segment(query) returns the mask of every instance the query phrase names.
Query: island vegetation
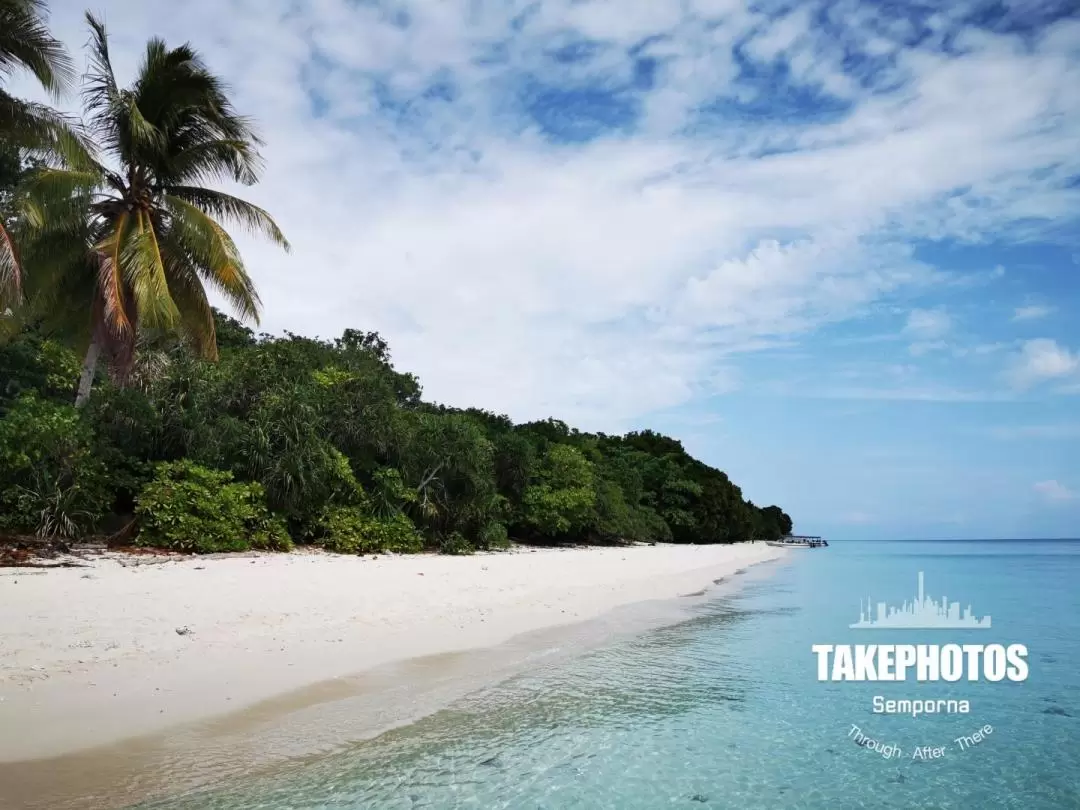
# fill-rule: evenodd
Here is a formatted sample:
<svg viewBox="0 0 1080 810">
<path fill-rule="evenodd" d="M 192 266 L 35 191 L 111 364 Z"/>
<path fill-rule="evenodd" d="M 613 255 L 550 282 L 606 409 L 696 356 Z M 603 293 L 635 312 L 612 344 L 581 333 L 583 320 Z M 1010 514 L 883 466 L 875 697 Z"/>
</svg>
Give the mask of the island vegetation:
<svg viewBox="0 0 1080 810">
<path fill-rule="evenodd" d="M 544 544 L 649 542 L 726 543 L 778 538 L 791 532 L 792 520 L 777 506 L 759 508 L 722 472 L 691 457 L 677 440 L 647 430 L 619 436 L 581 432 L 556 419 L 520 424 L 486 410 L 451 408 L 425 401 L 417 378 L 394 367 L 387 342 L 376 333 L 350 329 L 333 341 L 261 334 L 211 306 L 207 290 L 216 290 L 242 319 L 257 323 L 260 299 L 225 225 L 256 231 L 287 249 L 285 237 L 266 210 L 212 188 L 217 179 L 255 184 L 261 169 L 256 131 L 231 105 L 227 89 L 192 48 L 150 40 L 135 81 L 124 88 L 113 74 L 105 26 L 88 14 L 90 67 L 82 82 L 84 117 L 77 121 L 0 91 L 0 533 L 65 541 L 95 536 L 132 544 L 195 552 L 280 549 L 304 543 L 344 553 L 495 550 L 515 541 Z M 49 90 L 62 93 L 73 83 L 72 61 L 47 31 L 42 0 L 0 0 L 0 82 L 15 69 L 27 69 Z"/>
</svg>

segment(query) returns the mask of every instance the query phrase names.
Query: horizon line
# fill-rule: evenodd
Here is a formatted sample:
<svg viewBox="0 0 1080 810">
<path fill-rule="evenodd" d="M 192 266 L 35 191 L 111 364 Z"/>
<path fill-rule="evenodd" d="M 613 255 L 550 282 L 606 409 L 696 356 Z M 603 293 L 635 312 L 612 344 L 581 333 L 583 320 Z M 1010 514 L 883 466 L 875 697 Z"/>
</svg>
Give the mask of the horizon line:
<svg viewBox="0 0 1080 810">
<path fill-rule="evenodd" d="M 1080 537 L 989 537 L 985 538 L 975 537 L 953 537 L 949 538 L 839 538 L 834 540 L 830 537 L 830 542 L 941 542 L 1071 542 L 1080 542 Z"/>
</svg>

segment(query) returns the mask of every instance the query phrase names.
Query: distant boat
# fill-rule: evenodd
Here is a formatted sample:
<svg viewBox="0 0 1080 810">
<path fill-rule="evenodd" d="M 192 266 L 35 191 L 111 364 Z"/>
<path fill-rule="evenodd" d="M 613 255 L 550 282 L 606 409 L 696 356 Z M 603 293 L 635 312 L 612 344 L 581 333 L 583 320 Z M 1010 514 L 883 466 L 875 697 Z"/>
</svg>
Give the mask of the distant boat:
<svg viewBox="0 0 1080 810">
<path fill-rule="evenodd" d="M 788 536 L 778 540 L 769 540 L 765 541 L 767 545 L 777 547 L 790 547 L 809 548 L 828 547 L 827 541 L 817 536 Z"/>
</svg>

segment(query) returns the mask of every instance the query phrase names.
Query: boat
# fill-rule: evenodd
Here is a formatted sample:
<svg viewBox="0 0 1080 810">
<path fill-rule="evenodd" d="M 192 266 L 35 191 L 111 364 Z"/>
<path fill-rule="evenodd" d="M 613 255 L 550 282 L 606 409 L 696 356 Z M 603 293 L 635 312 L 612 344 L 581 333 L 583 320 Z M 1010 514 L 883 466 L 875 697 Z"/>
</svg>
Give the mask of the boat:
<svg viewBox="0 0 1080 810">
<path fill-rule="evenodd" d="M 788 547 L 809 548 L 828 547 L 828 542 L 819 536 L 798 536 L 790 535 L 778 540 L 769 540 L 765 541 L 767 545 L 777 547 Z"/>
</svg>

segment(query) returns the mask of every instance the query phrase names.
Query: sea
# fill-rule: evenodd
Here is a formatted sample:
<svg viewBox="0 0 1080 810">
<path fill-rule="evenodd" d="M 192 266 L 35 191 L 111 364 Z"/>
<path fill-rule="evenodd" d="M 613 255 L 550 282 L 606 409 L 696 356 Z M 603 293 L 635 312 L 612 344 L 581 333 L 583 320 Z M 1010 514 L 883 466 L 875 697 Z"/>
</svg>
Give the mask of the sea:
<svg viewBox="0 0 1080 810">
<path fill-rule="evenodd" d="M 937 542 L 834 541 L 827 549 L 795 550 L 765 575 L 747 576 L 744 588 L 695 602 L 677 624 L 618 639 L 571 658 L 539 664 L 497 685 L 485 687 L 428 717 L 372 739 L 248 780 L 140 805 L 147 810 L 328 810 L 461 808 L 550 810 L 576 808 L 722 808 L 736 810 L 881 808 L 1057 810 L 1080 807 L 1080 541 L 1017 540 Z M 1021 644 L 1028 650 L 1026 680 L 934 682 L 820 681 L 813 644 Z M 852 628 L 867 602 L 900 606 L 914 599 L 920 571 L 927 595 L 992 619 L 990 628 Z M 965 700 L 969 710 L 916 715 L 875 712 L 874 700 Z"/>
</svg>

